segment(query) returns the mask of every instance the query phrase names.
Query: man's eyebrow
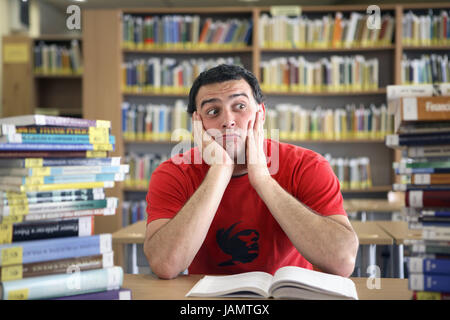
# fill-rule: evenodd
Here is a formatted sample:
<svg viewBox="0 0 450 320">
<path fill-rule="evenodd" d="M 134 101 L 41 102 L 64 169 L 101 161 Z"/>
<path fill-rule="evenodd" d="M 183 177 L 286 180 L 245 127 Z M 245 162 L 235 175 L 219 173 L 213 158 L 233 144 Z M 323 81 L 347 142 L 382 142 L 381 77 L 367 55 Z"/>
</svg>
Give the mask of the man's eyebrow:
<svg viewBox="0 0 450 320">
<path fill-rule="evenodd" d="M 200 109 L 206 104 L 216 102 L 221 100 L 217 98 L 212 98 L 202 101 L 201 104 Z M 247 97 L 247 99 L 249 99 L 248 95 L 245 93 L 235 93 L 237 94 L 233 94 L 229 96 L 228 95 L 228 99 L 231 99 L 236 97 L 243 96 Z"/>
</svg>

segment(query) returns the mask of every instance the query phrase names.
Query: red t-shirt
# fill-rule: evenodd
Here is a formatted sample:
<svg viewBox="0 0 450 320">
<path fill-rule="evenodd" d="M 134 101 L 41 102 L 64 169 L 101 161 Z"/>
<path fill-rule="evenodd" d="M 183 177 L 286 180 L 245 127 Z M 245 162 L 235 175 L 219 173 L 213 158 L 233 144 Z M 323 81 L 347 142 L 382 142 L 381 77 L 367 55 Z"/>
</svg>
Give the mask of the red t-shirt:
<svg viewBox="0 0 450 320">
<path fill-rule="evenodd" d="M 252 271 L 264 271 L 272 274 L 282 266 L 296 266 L 312 269 L 312 265 L 298 252 L 249 182 L 248 174 L 230 179 L 205 240 L 188 269 L 190 274 L 231 274 Z M 313 151 L 300 147 L 271 140 L 266 140 L 265 152 L 270 161 L 271 175 L 284 189 L 305 205 L 324 216 L 335 215 L 346 215 L 338 180 L 326 159 Z M 193 148 L 181 155 L 173 157 L 160 165 L 152 175 L 147 196 L 147 223 L 160 218 L 173 218 L 201 184 L 209 168 L 208 164 L 178 164 L 181 157 L 194 163 L 193 158 L 201 159 L 197 148 Z"/>
</svg>

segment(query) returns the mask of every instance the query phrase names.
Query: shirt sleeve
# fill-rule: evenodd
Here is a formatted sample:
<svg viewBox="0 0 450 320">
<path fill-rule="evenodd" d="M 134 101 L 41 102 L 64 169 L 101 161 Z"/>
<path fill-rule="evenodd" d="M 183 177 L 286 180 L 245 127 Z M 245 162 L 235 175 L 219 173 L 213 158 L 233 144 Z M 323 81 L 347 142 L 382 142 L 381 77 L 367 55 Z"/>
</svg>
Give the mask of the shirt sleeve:
<svg viewBox="0 0 450 320">
<path fill-rule="evenodd" d="M 153 173 L 149 185 L 149 189 L 146 197 L 147 205 L 147 224 L 157 219 L 166 218 L 170 219 L 174 217 L 184 205 L 188 199 L 188 194 L 186 184 L 182 184 L 186 179 L 180 169 L 176 166 L 169 162 L 165 162 L 159 166 Z"/>
<path fill-rule="evenodd" d="M 294 177 L 297 188 L 297 198 L 304 204 L 316 212 L 324 216 L 335 215 L 347 215 L 343 207 L 343 198 L 340 189 L 340 184 L 330 165 L 326 159 L 319 155 L 316 155 L 309 164 L 304 165 L 303 169 L 296 171 L 299 173 Z"/>
</svg>

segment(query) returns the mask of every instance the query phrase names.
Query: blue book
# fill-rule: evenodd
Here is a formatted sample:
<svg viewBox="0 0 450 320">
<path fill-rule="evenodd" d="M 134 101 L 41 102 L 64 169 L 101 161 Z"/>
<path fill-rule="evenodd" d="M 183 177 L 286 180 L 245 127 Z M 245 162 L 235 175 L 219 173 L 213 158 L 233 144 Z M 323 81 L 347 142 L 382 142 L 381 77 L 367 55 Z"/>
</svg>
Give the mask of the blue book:
<svg viewBox="0 0 450 320">
<path fill-rule="evenodd" d="M 0 184 L 7 185 L 21 186 L 22 185 L 31 185 L 54 184 L 76 183 L 87 182 L 95 182 L 118 181 L 124 181 L 124 173 L 101 173 L 99 174 L 90 174 L 68 175 L 57 175 L 38 177 L 28 177 L 6 176 L 0 177 Z"/>
<path fill-rule="evenodd" d="M 38 143 L 40 144 L 20 143 L 0 143 L 0 151 L 6 151 L 10 150 L 11 151 L 21 150 L 28 151 L 38 150 L 45 151 L 43 150 L 54 151 L 83 151 L 96 150 L 100 151 L 97 147 L 91 144 L 44 144 Z M 101 150 L 104 151 L 114 151 L 114 147 L 113 143 L 108 145 L 104 145 L 108 150 Z"/>
<path fill-rule="evenodd" d="M 395 170 L 395 174 L 423 174 L 442 173 L 450 173 L 450 168 L 410 168 L 400 169 L 396 168 Z"/>
<path fill-rule="evenodd" d="M 33 241 L 28 241 L 17 243 L 0 245 L 0 266 L 13 265 L 64 259 L 102 254 L 112 251 L 112 234 L 101 234 L 92 236 L 78 237 Z"/>
<path fill-rule="evenodd" d="M 433 259 L 417 257 L 410 257 L 408 260 L 408 266 L 410 274 L 411 273 L 426 274 L 437 274 L 446 275 L 450 276 L 450 259 Z"/>
<path fill-rule="evenodd" d="M 115 166 L 120 165 L 121 157 L 111 157 L 107 158 L 36 158 L 14 159 L 0 159 L 0 168 L 30 168 L 54 166 L 97 166 L 95 165 L 110 166 L 108 165 Z"/>
<path fill-rule="evenodd" d="M 415 273 L 409 275 L 408 283 L 409 285 L 409 289 L 413 291 L 425 291 L 446 292 L 450 292 L 450 275 L 438 275 L 434 274 L 430 275 L 422 274 L 413 274 Z"/>
<path fill-rule="evenodd" d="M 18 134 L 7 135 L 0 137 L 0 142 L 7 143 L 12 143 L 47 144 L 91 144 L 90 140 L 90 136 L 87 134 L 79 134 L 75 135 L 69 134 L 48 134 L 20 133 L 16 133 Z M 109 137 L 109 144 L 115 144 L 115 137 L 111 135 Z"/>
<path fill-rule="evenodd" d="M 107 290 L 117 290 L 123 285 L 123 271 L 121 267 L 112 267 L 108 268 L 70 273 L 44 276 L 28 278 L 17 280 L 2 282 L 1 300 L 22 300 L 45 299 L 99 292 Z"/>
</svg>

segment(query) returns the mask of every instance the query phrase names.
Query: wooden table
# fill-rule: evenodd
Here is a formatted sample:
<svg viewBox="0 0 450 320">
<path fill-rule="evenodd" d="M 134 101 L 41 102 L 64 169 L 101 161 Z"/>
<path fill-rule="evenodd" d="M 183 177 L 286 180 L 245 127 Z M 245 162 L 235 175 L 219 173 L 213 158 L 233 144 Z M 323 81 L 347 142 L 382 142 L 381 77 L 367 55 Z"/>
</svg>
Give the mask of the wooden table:
<svg viewBox="0 0 450 320">
<path fill-rule="evenodd" d="M 172 300 L 199 299 L 198 297 L 192 298 L 185 297 L 186 294 L 203 275 L 196 275 L 180 276 L 171 280 L 162 280 L 152 275 L 139 275 L 125 274 L 124 277 L 123 287 L 132 290 L 132 300 L 151 300 L 155 299 L 162 300 Z M 360 300 L 410 300 L 412 297 L 412 292 L 408 290 L 408 279 L 380 278 L 380 289 L 369 289 L 367 285 L 368 278 L 351 278 L 354 282 L 357 290 L 358 296 Z"/>
<path fill-rule="evenodd" d="M 346 212 L 390 212 L 401 211 L 402 207 L 404 207 L 404 203 L 398 201 L 394 202 L 386 200 L 378 199 L 354 199 L 348 200 L 344 199 L 343 205 Z"/>
<path fill-rule="evenodd" d="M 377 225 L 393 238 L 394 242 L 392 248 L 393 257 L 393 261 L 395 261 L 395 267 L 393 263 L 392 266 L 394 272 L 394 276 L 400 278 L 404 278 L 404 244 L 405 240 L 417 240 L 422 238 L 422 231 L 418 230 L 408 229 L 408 223 L 403 221 L 376 221 Z"/>
</svg>

